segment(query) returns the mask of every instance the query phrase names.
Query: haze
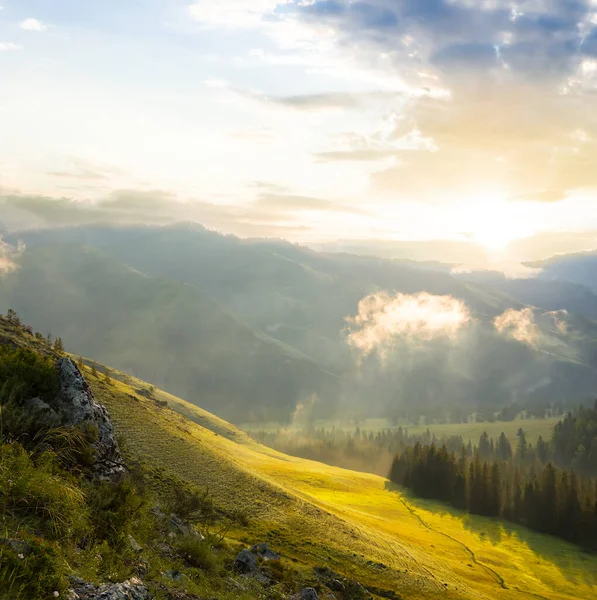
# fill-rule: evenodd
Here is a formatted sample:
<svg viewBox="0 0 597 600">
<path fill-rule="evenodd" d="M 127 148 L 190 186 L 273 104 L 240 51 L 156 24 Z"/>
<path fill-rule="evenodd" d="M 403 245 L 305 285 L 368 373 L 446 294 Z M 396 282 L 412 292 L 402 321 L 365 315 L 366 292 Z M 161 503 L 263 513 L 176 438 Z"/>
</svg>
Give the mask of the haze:
<svg viewBox="0 0 597 600">
<path fill-rule="evenodd" d="M 384 253 L 382 242 L 408 242 L 408 254 L 481 266 L 539 258 L 594 247 L 597 215 L 593 208 L 597 174 L 596 112 L 592 110 L 597 82 L 597 7 L 593 0 L 550 1 L 402 0 L 186 1 L 137 0 L 100 2 L 7 0 L 0 13 L 0 189 L 5 229 L 100 220 L 160 222 L 188 220 L 243 236 L 274 236 L 313 245 L 342 239 L 374 253 Z"/>
</svg>

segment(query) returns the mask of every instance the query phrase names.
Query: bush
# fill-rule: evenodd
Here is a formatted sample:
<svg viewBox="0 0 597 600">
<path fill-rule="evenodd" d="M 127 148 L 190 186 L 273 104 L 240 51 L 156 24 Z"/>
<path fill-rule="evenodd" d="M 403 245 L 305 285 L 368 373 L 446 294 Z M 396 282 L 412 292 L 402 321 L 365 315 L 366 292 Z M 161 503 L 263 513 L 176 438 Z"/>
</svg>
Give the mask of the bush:
<svg viewBox="0 0 597 600">
<path fill-rule="evenodd" d="M 25 552 L 19 552 L 19 548 L 4 544 L 0 544 L 0 596 L 1 600 L 31 600 L 39 598 L 52 598 L 57 591 L 62 597 L 67 588 L 66 565 L 55 548 L 50 544 L 41 539 L 27 540 L 22 545 L 27 548 Z"/>
<path fill-rule="evenodd" d="M 14 522 L 28 523 L 32 529 L 40 529 L 50 537 L 57 539 L 67 538 L 83 530 L 86 524 L 85 496 L 73 478 L 61 472 L 53 453 L 47 452 L 40 455 L 35 463 L 22 446 L 15 444 L 3 444 L 0 448 L 0 509 L 4 522 L 9 518 Z"/>
<path fill-rule="evenodd" d="M 10 386 L 18 401 L 38 396 L 43 400 L 51 404 L 55 399 L 59 390 L 59 382 L 55 367 L 51 359 L 42 356 L 28 349 L 20 348 L 14 348 L 8 345 L 0 345 L 0 389 Z"/>
<path fill-rule="evenodd" d="M 179 538 L 176 543 L 176 548 L 177 552 L 190 566 L 202 569 L 207 572 L 214 572 L 222 567 L 222 562 L 214 552 L 207 540 L 205 540 L 196 535 L 189 534 Z"/>
<path fill-rule="evenodd" d="M 95 539 L 99 541 L 106 541 L 114 545 L 122 543 L 127 534 L 131 533 L 132 525 L 145 505 L 144 500 L 130 480 L 126 480 L 116 485 L 112 483 L 88 483 L 86 487 L 87 502 L 90 509 L 90 517 Z"/>
</svg>

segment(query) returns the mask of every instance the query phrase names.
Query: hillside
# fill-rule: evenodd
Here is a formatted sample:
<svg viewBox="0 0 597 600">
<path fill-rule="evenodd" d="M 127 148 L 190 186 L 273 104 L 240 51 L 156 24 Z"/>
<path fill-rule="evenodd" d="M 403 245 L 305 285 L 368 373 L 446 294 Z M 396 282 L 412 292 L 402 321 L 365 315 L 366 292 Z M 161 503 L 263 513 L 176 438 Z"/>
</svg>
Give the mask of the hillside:
<svg viewBox="0 0 597 600">
<path fill-rule="evenodd" d="M 310 358 L 295 349 L 252 329 L 193 286 L 163 278 L 151 277 L 108 257 L 98 250 L 71 244 L 34 247 L 23 255 L 20 269 L 11 276 L 0 279 L 0 312 L 16 306 L 25 320 L 44 333 L 60 331 L 71 352 L 93 357 L 151 381 L 155 385 L 190 398 L 201 397 L 203 405 L 230 419 L 261 419 L 267 413 L 283 418 L 293 411 L 296 403 L 316 392 L 323 395 L 328 387 L 334 389 L 335 377 L 322 369 Z"/>
<path fill-rule="evenodd" d="M 197 225 L 185 224 L 162 227 L 80 227 L 13 234 L 12 242 L 23 241 L 28 247 L 18 259 L 20 268 L 0 279 L 0 311 L 13 308 L 37 329 L 61 331 L 69 351 L 93 357 L 201 405 L 234 422 L 291 421 L 297 409 L 306 407 L 318 418 L 382 418 L 409 421 L 425 413 L 441 420 L 461 420 L 471 413 L 530 410 L 539 415 L 552 406 L 573 406 L 589 400 L 597 386 L 597 332 L 594 295 L 584 287 L 542 280 L 506 280 L 487 275 L 458 276 L 411 262 L 319 252 L 278 240 L 246 239 L 221 235 Z M 415 302 L 415 314 L 393 303 L 394 319 L 372 338 L 386 345 L 364 354 L 346 339 L 350 320 L 361 313 L 363 301 L 374 297 L 389 302 Z M 419 343 L 409 332 L 437 318 L 437 306 L 421 306 L 421 297 L 437 302 L 447 301 L 463 307 L 468 319 L 457 336 L 440 336 Z M 509 312 L 518 321 L 501 333 L 496 330 L 494 320 Z"/>
<path fill-rule="evenodd" d="M 130 454 L 192 483 L 208 487 L 217 505 L 228 512 L 242 507 L 249 517 L 247 526 L 229 531 L 229 537 L 246 543 L 264 540 L 300 569 L 323 565 L 356 579 L 381 598 L 484 598 L 488 600 L 538 597 L 562 600 L 597 598 L 597 558 L 555 539 L 482 517 L 472 517 L 439 505 L 411 498 L 380 477 L 329 467 L 318 463 L 289 457 L 258 445 L 240 431 L 192 405 L 158 391 L 155 399 L 167 401 L 171 407 L 186 414 L 192 421 L 136 391 L 149 386 L 131 380 L 131 385 L 116 381 L 110 386 L 88 368 L 83 371 L 97 399 L 108 407 L 112 419 Z M 15 333 L 2 324 L 1 336 L 15 338 Z M 31 344 L 26 337 L 17 336 L 18 344 Z"/>
</svg>

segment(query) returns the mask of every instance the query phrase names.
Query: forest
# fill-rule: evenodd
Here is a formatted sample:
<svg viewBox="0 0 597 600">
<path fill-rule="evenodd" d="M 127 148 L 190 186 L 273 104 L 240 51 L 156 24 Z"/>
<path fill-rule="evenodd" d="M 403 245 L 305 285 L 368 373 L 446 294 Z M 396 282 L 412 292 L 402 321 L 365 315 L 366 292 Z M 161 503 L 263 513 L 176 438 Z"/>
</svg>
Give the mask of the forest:
<svg viewBox="0 0 597 600">
<path fill-rule="evenodd" d="M 554 427 L 551 440 L 547 443 L 540 435 L 534 448 L 527 441 L 523 431 L 519 430 L 518 443 L 514 451 L 503 433 L 496 442 L 484 434 L 472 452 L 463 445 L 458 452 L 443 445 L 417 443 L 398 452 L 393 460 L 389 475 L 391 481 L 410 489 L 419 496 L 439 500 L 475 514 L 500 518 L 524 525 L 539 532 L 551 534 L 591 549 L 597 549 L 597 435 L 597 401 L 591 409 L 581 407 L 575 414 L 570 413 Z"/>
</svg>

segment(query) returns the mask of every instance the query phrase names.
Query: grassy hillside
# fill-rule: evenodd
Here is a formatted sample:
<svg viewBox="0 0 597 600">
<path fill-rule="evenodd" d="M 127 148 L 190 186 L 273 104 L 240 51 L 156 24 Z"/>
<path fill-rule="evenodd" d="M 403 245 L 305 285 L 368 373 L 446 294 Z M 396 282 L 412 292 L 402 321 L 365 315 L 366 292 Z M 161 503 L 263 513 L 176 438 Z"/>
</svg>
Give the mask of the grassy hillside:
<svg viewBox="0 0 597 600">
<path fill-rule="evenodd" d="M 242 509 L 248 518 L 248 526 L 230 531 L 230 539 L 246 543 L 265 540 L 300 571 L 312 566 L 326 566 L 357 579 L 381 598 L 427 599 L 432 598 L 493 600 L 537 597 L 561 600 L 597 598 L 597 557 L 554 539 L 489 519 L 469 516 L 430 502 L 422 502 L 397 490 L 381 477 L 348 471 L 286 456 L 255 443 L 246 434 L 193 405 L 156 390 L 154 398 L 146 397 L 147 384 L 118 375 L 123 380 L 107 385 L 102 374 L 94 375 L 90 366 L 83 371 L 97 399 L 108 407 L 111 417 L 131 456 L 137 456 L 153 467 L 161 467 L 185 481 L 208 487 L 217 505 L 227 511 Z M 14 335 L 5 328 L 0 337 Z M 35 343 L 19 338 L 16 343 Z M 176 412 L 163 405 L 164 399 Z"/>
<path fill-rule="evenodd" d="M 26 322 L 46 333 L 48 325 L 62 336 L 68 349 L 74 353 L 87 355 L 149 380 L 155 385 L 191 399 L 200 397 L 203 405 L 230 419 L 255 419 L 276 413 L 283 420 L 293 411 L 297 402 L 315 392 L 323 397 L 327 388 L 334 388 L 335 378 L 298 350 L 254 330 L 222 308 L 218 303 L 190 285 L 162 278 L 151 277 L 115 261 L 98 250 L 71 244 L 40 246 L 28 250 L 23 256 L 20 269 L 11 276 L 0 279 L 0 313 L 15 305 Z"/>
<path fill-rule="evenodd" d="M 95 393 L 107 405 L 120 433 L 134 452 L 192 482 L 208 486 L 217 502 L 228 509 L 243 507 L 250 516 L 249 529 L 232 533 L 245 541 L 263 539 L 299 565 L 325 565 L 355 578 L 371 588 L 396 592 L 407 599 L 440 598 L 518 598 L 536 596 L 553 599 L 597 598 L 597 558 L 561 541 L 485 518 L 470 516 L 434 503 L 417 500 L 392 487 L 384 478 L 345 470 L 286 456 L 254 443 L 246 434 L 188 403 L 157 391 L 157 400 L 167 400 L 172 408 L 187 415 L 195 423 L 135 392 L 138 382 L 131 386 L 118 382 L 111 389 L 85 372 Z"/>
</svg>

